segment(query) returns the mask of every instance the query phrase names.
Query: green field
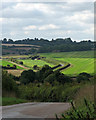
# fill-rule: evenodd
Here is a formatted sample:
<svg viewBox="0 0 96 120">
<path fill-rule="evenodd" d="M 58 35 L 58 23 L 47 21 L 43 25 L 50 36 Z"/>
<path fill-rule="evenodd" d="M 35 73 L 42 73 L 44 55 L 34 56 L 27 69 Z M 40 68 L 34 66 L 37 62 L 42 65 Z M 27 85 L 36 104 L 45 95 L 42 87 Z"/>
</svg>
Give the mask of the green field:
<svg viewBox="0 0 96 120">
<path fill-rule="evenodd" d="M 63 73 L 66 74 L 77 74 L 82 72 L 93 73 L 94 73 L 94 59 L 92 58 L 55 58 L 58 60 L 65 61 L 69 63 L 71 63 L 71 67 L 70 67 L 67 69 L 63 70 Z"/>
<path fill-rule="evenodd" d="M 31 68 L 32 67 L 35 65 L 39 66 L 40 67 L 44 66 L 45 64 L 50 66 L 51 67 L 55 66 L 54 65 L 45 61 L 41 60 L 34 60 L 28 59 L 24 60 L 21 59 L 17 61 L 23 61 L 23 64 L 26 66 Z"/>
<path fill-rule="evenodd" d="M 83 51 L 83 52 L 81 51 L 79 52 L 68 52 L 54 53 L 47 53 L 41 54 L 39 55 L 52 59 L 50 58 L 63 62 L 67 62 L 71 64 L 71 67 L 70 67 L 66 69 L 61 71 L 65 74 L 69 74 L 73 75 L 72 74 L 74 75 L 82 72 L 93 73 L 94 73 L 94 51 Z"/>
<path fill-rule="evenodd" d="M 26 60 L 21 59 L 17 61 L 23 61 L 24 66 L 31 68 L 35 65 L 39 66 L 40 67 L 44 66 L 46 64 L 52 67 L 56 65 L 61 64 L 65 65 L 69 63 L 72 65 L 68 68 L 64 70 L 62 70 L 62 73 L 72 75 L 76 75 L 82 72 L 92 73 L 90 74 L 94 73 L 94 51 L 77 51 L 75 52 L 66 52 L 50 53 L 42 53 L 38 55 L 42 56 L 47 58 L 46 59 L 38 60 L 24 59 Z M 8 64 L 11 66 L 14 64 L 8 62 L 8 61 L 3 60 L 2 64 L 5 66 Z M 18 66 L 17 67 L 17 68 L 18 69 L 23 69 Z M 1 60 L 0 63 L 1 65 Z"/>
<path fill-rule="evenodd" d="M 14 64 L 9 62 L 9 61 L 4 60 L 0 60 L 0 65 L 5 66 L 10 65 L 11 68 Z M 17 69 L 24 69 L 21 67 L 16 65 L 17 67 Z"/>
<path fill-rule="evenodd" d="M 42 53 L 39 55 L 44 56 L 50 58 L 94 58 L 94 51 L 77 51 L 79 52 L 75 51 L 77 52 L 65 52 L 51 53 Z"/>
</svg>

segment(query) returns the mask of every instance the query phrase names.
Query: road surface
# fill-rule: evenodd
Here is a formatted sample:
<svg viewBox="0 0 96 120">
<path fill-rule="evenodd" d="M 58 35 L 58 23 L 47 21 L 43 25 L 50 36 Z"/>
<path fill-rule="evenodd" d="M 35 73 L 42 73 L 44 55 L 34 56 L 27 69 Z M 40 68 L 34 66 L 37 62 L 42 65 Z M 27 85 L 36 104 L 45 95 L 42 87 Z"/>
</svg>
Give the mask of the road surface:
<svg viewBox="0 0 96 120">
<path fill-rule="evenodd" d="M 59 115 L 70 108 L 70 104 L 68 103 L 22 103 L 24 104 L 13 105 L 7 106 L 3 106 L 2 111 L 2 117 L 5 118 L 39 118 L 39 119 L 41 118 L 43 120 L 46 118 L 55 118 L 55 113 Z"/>
</svg>

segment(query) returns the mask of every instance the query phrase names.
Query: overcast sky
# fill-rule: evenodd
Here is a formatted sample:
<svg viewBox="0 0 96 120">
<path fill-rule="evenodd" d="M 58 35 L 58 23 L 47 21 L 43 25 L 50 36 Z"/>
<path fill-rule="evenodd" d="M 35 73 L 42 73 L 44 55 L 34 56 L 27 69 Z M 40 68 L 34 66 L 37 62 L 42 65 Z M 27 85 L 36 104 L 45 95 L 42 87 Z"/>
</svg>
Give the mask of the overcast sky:
<svg viewBox="0 0 96 120">
<path fill-rule="evenodd" d="M 94 3 L 92 2 L 82 2 L 78 3 L 74 2 L 69 3 L 65 2 L 61 3 L 31 3 L 13 2 L 3 2 L 2 4 L 2 8 L 0 11 L 0 16 L 2 12 L 2 15 L 0 19 L 0 23 L 2 23 L 2 36 L 0 35 L 1 38 L 5 38 L 4 37 L 13 39 L 14 40 L 28 38 L 36 38 L 34 37 L 41 38 L 45 38 L 50 40 L 53 38 L 65 38 L 69 37 L 73 39 L 72 40 L 80 41 L 81 40 L 89 40 L 89 39 L 93 40 L 94 34 Z"/>
</svg>

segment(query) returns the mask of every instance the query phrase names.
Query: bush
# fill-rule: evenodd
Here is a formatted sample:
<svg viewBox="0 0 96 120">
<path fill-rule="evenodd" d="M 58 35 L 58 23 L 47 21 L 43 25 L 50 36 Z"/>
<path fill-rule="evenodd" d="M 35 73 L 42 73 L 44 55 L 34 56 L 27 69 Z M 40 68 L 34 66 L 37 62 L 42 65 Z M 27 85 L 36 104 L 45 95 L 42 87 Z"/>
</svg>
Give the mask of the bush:
<svg viewBox="0 0 96 120">
<path fill-rule="evenodd" d="M 77 77 L 77 81 L 79 84 L 82 80 L 84 82 L 88 80 L 89 82 L 89 77 L 88 77 L 84 75 L 78 75 Z"/>
<path fill-rule="evenodd" d="M 83 72 L 78 75 L 80 75 L 85 76 L 89 78 L 91 77 L 91 75 L 85 72 Z"/>
</svg>

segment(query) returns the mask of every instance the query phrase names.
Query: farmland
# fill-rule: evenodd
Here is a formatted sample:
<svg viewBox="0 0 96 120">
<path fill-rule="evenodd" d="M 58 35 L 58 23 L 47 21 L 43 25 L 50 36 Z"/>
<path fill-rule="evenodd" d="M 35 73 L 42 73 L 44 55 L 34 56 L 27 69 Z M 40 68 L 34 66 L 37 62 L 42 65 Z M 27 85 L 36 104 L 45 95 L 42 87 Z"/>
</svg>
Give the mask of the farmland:
<svg viewBox="0 0 96 120">
<path fill-rule="evenodd" d="M 61 72 L 68 75 L 72 75 L 73 76 L 78 74 L 82 72 L 86 72 L 92 74 L 94 73 L 94 51 L 77 51 L 79 52 L 75 51 L 77 52 L 67 52 L 51 53 L 45 53 L 37 54 L 43 57 L 47 57 L 44 59 L 37 60 L 27 59 L 23 59 L 21 58 L 23 57 L 27 58 L 28 57 L 31 55 L 21 56 L 23 55 L 19 56 L 11 56 L 9 57 L 13 57 L 15 58 L 19 61 L 22 61 L 23 62 L 23 66 L 25 66 L 29 68 L 33 69 L 33 66 L 36 65 L 41 68 L 41 67 L 45 65 L 45 64 L 51 66 L 49 67 L 54 67 L 56 65 L 60 64 L 65 65 L 69 63 L 72 65 L 66 69 L 62 70 Z M 2 65 L 4 65 L 5 66 L 9 64 L 10 66 L 14 65 L 8 61 L 3 60 Z M 17 65 L 17 69 L 25 69 L 21 67 Z M 9 56 L 5 56 L 4 58 L 7 57 Z M 20 58 L 22 59 L 18 59 L 19 58 Z M 0 63 L 1 65 L 1 60 Z"/>
<path fill-rule="evenodd" d="M 63 59 L 65 58 L 60 58 L 59 60 L 59 58 L 56 60 L 66 61 L 72 64 L 72 66 L 70 68 L 63 70 L 63 73 L 66 74 L 78 74 L 82 72 L 93 73 L 94 71 L 94 59 L 92 58 L 67 58 Z"/>
<path fill-rule="evenodd" d="M 10 65 L 11 68 L 14 64 L 8 61 L 4 60 L 0 60 L 0 65 L 5 66 Z M 23 68 L 17 65 L 17 69 L 23 69 Z"/>
<path fill-rule="evenodd" d="M 71 64 L 71 67 L 68 68 L 62 71 L 64 74 L 72 74 L 70 75 L 74 74 L 73 75 L 81 73 L 81 72 L 94 73 L 94 51 L 85 51 L 81 52 L 82 51 L 78 52 L 68 52 L 54 53 L 44 53 L 39 55 L 44 56 L 51 59 L 51 58 L 57 60 L 61 62 L 66 62 Z"/>
<path fill-rule="evenodd" d="M 36 65 L 40 67 L 44 66 L 45 64 L 50 66 L 51 67 L 55 66 L 54 65 L 50 63 L 48 63 L 42 60 L 30 60 L 32 59 L 25 60 L 21 60 L 23 59 L 19 60 L 24 62 L 22 63 L 28 67 L 34 67 L 32 66 Z"/>
</svg>

